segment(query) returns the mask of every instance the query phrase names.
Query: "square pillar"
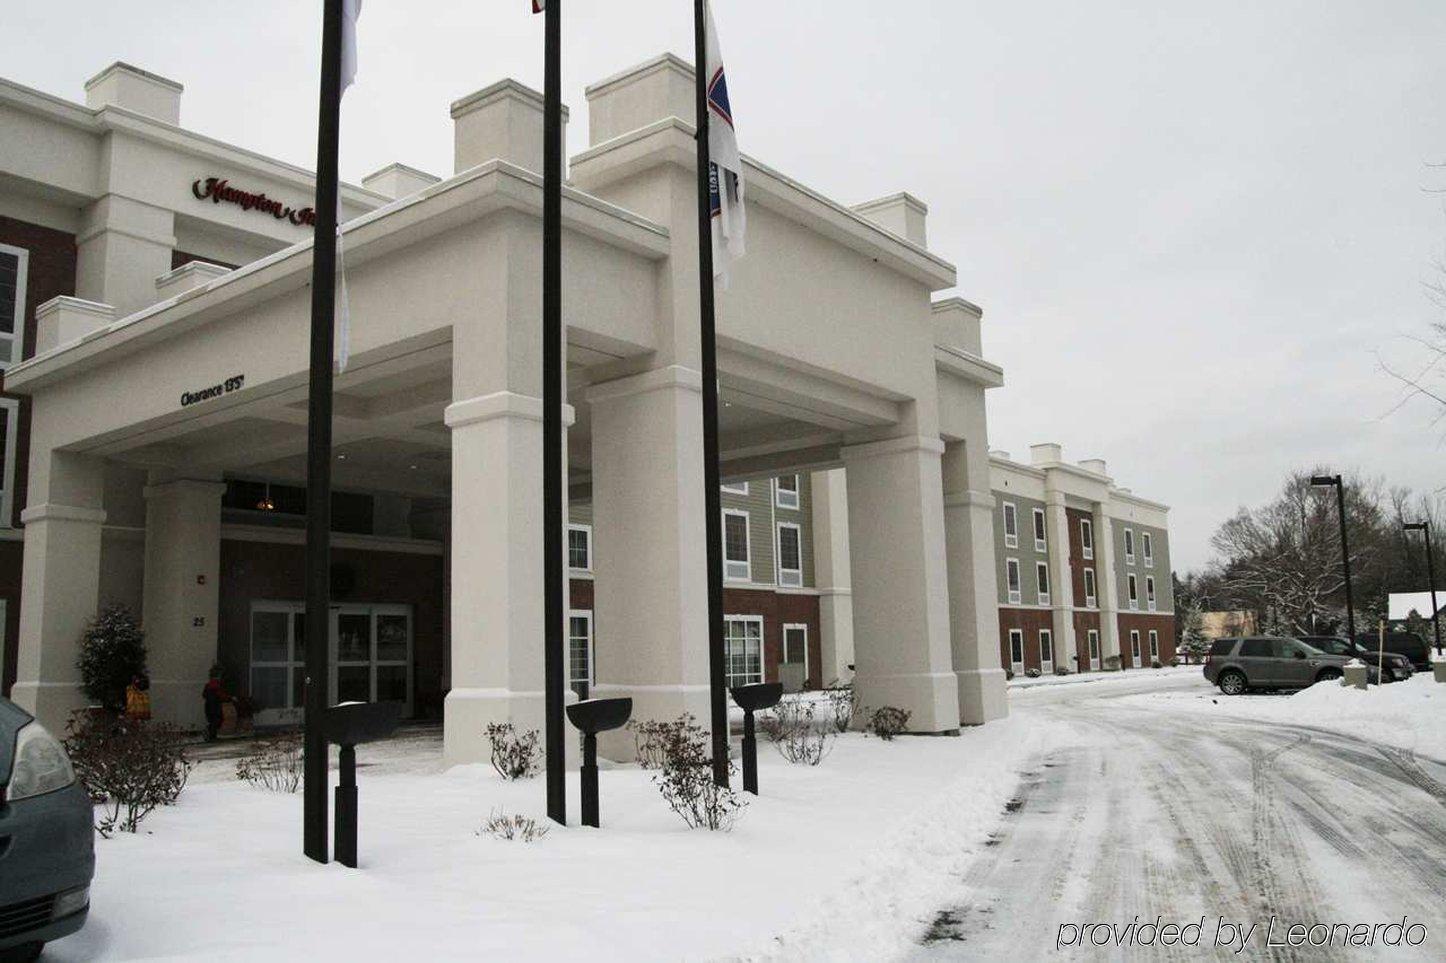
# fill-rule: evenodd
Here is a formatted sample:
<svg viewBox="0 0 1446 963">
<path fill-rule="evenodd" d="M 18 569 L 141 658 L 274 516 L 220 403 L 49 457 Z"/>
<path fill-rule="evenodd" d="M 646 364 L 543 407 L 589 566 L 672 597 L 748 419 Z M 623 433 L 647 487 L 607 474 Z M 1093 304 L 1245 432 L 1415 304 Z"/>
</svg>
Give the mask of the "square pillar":
<svg viewBox="0 0 1446 963">
<path fill-rule="evenodd" d="M 216 480 L 174 479 L 148 485 L 144 491 L 146 502 L 145 573 L 143 588 L 143 619 L 154 718 L 197 729 L 205 724 L 201 690 L 217 657 L 221 502 L 226 485 Z"/>
<path fill-rule="evenodd" d="M 104 480 L 102 461 L 66 452 L 38 450 L 32 453 L 30 469 L 30 504 L 20 515 L 25 527 L 17 674 L 10 698 L 57 735 L 63 734 L 71 712 L 86 705 L 76 664 L 80 638 L 98 611 L 102 528 L 106 515 L 102 507 Z"/>
<path fill-rule="evenodd" d="M 989 489 L 989 470 L 986 445 L 960 441 L 946 444 L 942 462 L 944 522 L 949 590 L 950 630 L 961 725 L 977 725 L 1007 716 L 1006 675 L 1001 667 L 993 522 L 995 500 Z"/>
<path fill-rule="evenodd" d="M 592 481 L 595 546 L 594 615 L 598 646 L 596 696 L 632 698 L 634 720 L 669 720 L 690 712 L 704 729 L 709 727 L 709 655 L 701 379 L 696 369 L 671 366 L 592 386 L 586 395 L 591 406 Z M 633 737 L 620 730 L 600 737 L 599 750 L 610 759 L 631 760 L 634 754 Z"/>
<path fill-rule="evenodd" d="M 891 705 L 911 712 L 909 731 L 925 733 L 957 733 L 960 715 L 949 622 L 950 598 L 945 549 L 941 465 L 942 444 L 937 437 L 911 436 L 847 447 L 841 450 L 846 469 L 852 568 L 857 697 L 860 705 L 873 709 Z"/>
<path fill-rule="evenodd" d="M 1051 610 L 1054 666 L 1080 668 L 1071 660 L 1077 655 L 1076 638 L 1073 615 L 1074 611 L 1073 584 L 1070 562 L 1070 533 L 1064 493 L 1057 491 L 1046 491 L 1047 562 L 1051 584 Z"/>
<path fill-rule="evenodd" d="M 1098 603 L 1100 611 L 1101 657 L 1102 668 L 1107 667 L 1109 658 L 1115 657 L 1115 667 L 1119 669 L 1121 652 L 1118 617 L 1118 584 L 1115 562 L 1112 521 L 1101 504 L 1097 504 L 1092 515 Z"/>
<path fill-rule="evenodd" d="M 155 281 L 172 270 L 171 260 L 175 242 L 174 215 L 171 211 L 115 194 L 107 194 L 84 210 L 81 229 L 76 236 L 77 252 L 76 294 L 80 298 L 113 306 L 117 317 L 124 317 L 159 301 Z"/>
<path fill-rule="evenodd" d="M 811 474 L 812 529 L 815 582 L 819 595 L 820 622 L 821 684 L 828 686 L 835 680 L 845 684 L 852 679 L 855 656 L 854 648 L 851 571 L 848 535 L 848 511 L 845 473 L 842 468 Z"/>
</svg>

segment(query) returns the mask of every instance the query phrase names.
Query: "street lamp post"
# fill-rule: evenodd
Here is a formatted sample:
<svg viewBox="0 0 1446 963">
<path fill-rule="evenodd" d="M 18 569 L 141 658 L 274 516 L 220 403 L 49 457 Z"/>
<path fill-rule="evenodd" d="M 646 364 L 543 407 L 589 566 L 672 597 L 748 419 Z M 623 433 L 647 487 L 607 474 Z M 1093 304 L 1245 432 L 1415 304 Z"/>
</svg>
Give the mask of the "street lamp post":
<svg viewBox="0 0 1446 963">
<path fill-rule="evenodd" d="M 1424 536 L 1427 564 L 1427 572 L 1431 595 L 1432 619 L 1435 649 L 1438 657 L 1442 654 L 1442 645 L 1439 619 L 1433 556 L 1431 541 L 1429 521 L 1406 523 L 1403 527 L 1405 531 L 1421 531 Z"/>
<path fill-rule="evenodd" d="M 1356 636 L 1354 618 L 1351 576 L 1349 557 L 1346 511 L 1344 497 L 1344 487 L 1341 474 L 1319 475 L 1311 477 L 1311 485 L 1317 487 L 1332 486 L 1336 489 L 1340 530 L 1349 637 L 1353 642 Z"/>
</svg>

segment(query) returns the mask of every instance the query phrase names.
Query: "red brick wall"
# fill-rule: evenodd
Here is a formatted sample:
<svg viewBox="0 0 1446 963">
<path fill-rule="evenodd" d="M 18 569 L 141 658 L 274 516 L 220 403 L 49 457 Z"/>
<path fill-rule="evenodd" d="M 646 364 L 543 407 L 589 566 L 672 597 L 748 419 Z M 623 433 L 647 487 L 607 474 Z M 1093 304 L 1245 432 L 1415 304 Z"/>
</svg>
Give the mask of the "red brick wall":
<svg viewBox="0 0 1446 963">
<path fill-rule="evenodd" d="M 1091 518 L 1090 513 L 1076 509 L 1066 508 L 1069 536 L 1068 535 L 1071 579 L 1074 605 L 1079 606 L 1085 605 L 1085 591 L 1083 574 L 1084 568 L 1096 566 L 1094 560 L 1086 561 L 1083 557 L 1083 542 L 1080 521 Z M 1098 573 L 1096 573 L 1097 587 L 1098 591 Z"/>
<path fill-rule="evenodd" d="M 1005 670 L 1011 668 L 1011 656 L 1009 642 L 1009 629 L 1022 629 L 1024 636 L 1024 669 L 1040 669 L 1039 646 L 1039 633 L 1041 629 L 1053 630 L 1051 611 L 1040 609 L 1024 609 L 999 607 L 1001 663 Z"/>
<path fill-rule="evenodd" d="M 806 594 L 781 593 L 770 590 L 724 589 L 724 609 L 726 615 L 754 615 L 763 617 L 764 648 L 763 655 L 764 681 L 778 681 L 778 664 L 782 659 L 783 624 L 805 624 L 808 628 L 808 669 L 807 688 L 818 688 L 835 680 L 821 678 L 821 645 L 818 596 Z"/>
<path fill-rule="evenodd" d="M 1076 611 L 1073 615 L 1073 620 L 1076 637 L 1076 654 L 1077 662 L 1070 667 L 1082 672 L 1091 671 L 1089 657 L 1088 631 L 1093 630 L 1098 631 L 1100 627 L 1100 615 L 1096 612 L 1088 612 Z M 1099 645 L 1101 668 L 1103 668 L 1103 639 L 1101 638 Z"/>
<path fill-rule="evenodd" d="M 1141 668 L 1150 666 L 1149 630 L 1156 630 L 1159 635 L 1159 661 L 1166 665 L 1175 655 L 1175 629 L 1173 615 L 1131 612 L 1118 614 L 1119 632 L 1122 668 L 1130 668 L 1131 645 L 1129 635 L 1130 630 L 1138 630 L 1140 634 Z"/>
</svg>

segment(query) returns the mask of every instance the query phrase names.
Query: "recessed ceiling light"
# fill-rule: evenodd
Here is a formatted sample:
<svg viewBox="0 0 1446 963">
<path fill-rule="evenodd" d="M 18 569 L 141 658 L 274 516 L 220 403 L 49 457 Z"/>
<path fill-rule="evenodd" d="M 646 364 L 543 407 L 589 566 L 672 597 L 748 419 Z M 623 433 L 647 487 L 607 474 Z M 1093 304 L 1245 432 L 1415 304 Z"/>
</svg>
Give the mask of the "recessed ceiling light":
<svg viewBox="0 0 1446 963">
<path fill-rule="evenodd" d="M 343 453 L 337 455 L 338 460 L 345 460 L 347 456 Z"/>
</svg>

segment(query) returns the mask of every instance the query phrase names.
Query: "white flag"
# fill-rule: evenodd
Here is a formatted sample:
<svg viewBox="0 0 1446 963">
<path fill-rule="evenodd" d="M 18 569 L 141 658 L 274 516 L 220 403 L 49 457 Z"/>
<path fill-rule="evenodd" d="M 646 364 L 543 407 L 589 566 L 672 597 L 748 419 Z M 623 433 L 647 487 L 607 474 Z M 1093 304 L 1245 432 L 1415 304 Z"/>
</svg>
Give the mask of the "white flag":
<svg viewBox="0 0 1446 963">
<path fill-rule="evenodd" d="M 342 216 L 340 193 L 338 188 L 337 209 L 337 261 L 339 276 L 338 316 L 336 342 L 336 354 L 338 370 L 344 372 L 349 360 L 350 320 L 349 301 L 347 292 L 341 230 Z M 343 0 L 343 12 L 340 75 L 340 96 L 354 83 L 357 70 L 356 24 L 361 11 L 362 0 Z"/>
<path fill-rule="evenodd" d="M 343 0 L 343 13 L 340 76 L 340 88 L 342 95 L 354 81 L 357 70 L 356 23 L 361 11 L 362 0 Z"/>
<path fill-rule="evenodd" d="M 711 205 L 714 273 L 725 289 L 728 285 L 729 267 L 732 261 L 745 254 L 746 215 L 741 161 L 718 39 L 710 4 L 706 4 L 706 64 Z"/>
</svg>

